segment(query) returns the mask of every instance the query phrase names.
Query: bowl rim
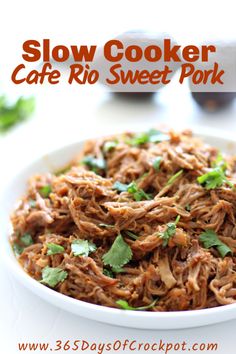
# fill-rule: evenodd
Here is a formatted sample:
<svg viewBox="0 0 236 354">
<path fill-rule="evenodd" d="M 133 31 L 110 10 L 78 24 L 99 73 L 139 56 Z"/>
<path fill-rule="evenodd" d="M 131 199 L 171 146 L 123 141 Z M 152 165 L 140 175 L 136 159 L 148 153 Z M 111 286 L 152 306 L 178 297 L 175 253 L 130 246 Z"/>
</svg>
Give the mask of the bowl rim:
<svg viewBox="0 0 236 354">
<path fill-rule="evenodd" d="M 41 294 L 44 299 L 50 299 L 49 302 L 53 303 L 57 306 L 62 307 L 58 303 L 62 304 L 63 302 L 76 307 L 77 308 L 82 308 L 86 311 L 93 311 L 95 315 L 102 315 L 106 314 L 113 317 L 115 319 L 120 317 L 120 315 L 127 317 L 134 320 L 152 320 L 154 319 L 165 320 L 178 318 L 179 320 L 184 319 L 188 321 L 193 320 L 199 317 L 206 316 L 210 317 L 219 315 L 219 319 L 211 322 L 217 323 L 224 320 L 220 318 L 223 313 L 226 316 L 231 313 L 230 319 L 236 318 L 236 304 L 236 303 L 211 308 L 191 310 L 163 312 L 141 311 L 133 311 L 107 307 L 90 303 L 72 298 L 66 295 L 60 293 L 40 283 L 36 280 L 28 275 L 20 265 L 14 254 L 9 242 L 9 234 L 4 231 L 4 235 L 3 239 L 4 245 L 1 249 L 1 255 L 5 264 L 11 269 L 11 273 L 18 279 L 28 288 L 36 294 Z M 200 130 L 193 129 L 194 136 L 199 136 L 206 140 L 207 137 L 218 139 L 227 143 L 234 143 L 234 138 L 232 132 L 223 137 L 221 137 L 222 132 L 215 130 L 204 128 L 204 132 Z M 3 208 L 6 192 L 14 182 L 18 176 L 25 172 L 33 166 L 38 164 L 46 155 L 42 155 L 23 166 L 21 170 L 8 181 L 5 189 L 1 192 L 0 201 L 0 208 Z M 85 140 L 79 140 L 79 141 L 64 145 L 48 152 L 47 156 L 57 155 L 66 149 L 72 149 L 83 144 Z M 7 220 L 5 225 L 10 224 L 10 220 Z M 185 328 L 184 326 L 174 328 Z M 146 326 L 138 328 L 147 328 Z"/>
</svg>

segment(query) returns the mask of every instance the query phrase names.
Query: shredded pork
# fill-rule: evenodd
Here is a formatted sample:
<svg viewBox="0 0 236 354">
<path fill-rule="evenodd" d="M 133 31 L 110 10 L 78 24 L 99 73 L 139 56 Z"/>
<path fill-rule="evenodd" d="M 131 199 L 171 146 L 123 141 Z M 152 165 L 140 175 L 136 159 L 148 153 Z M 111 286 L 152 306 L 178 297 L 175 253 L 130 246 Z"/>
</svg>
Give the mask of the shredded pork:
<svg viewBox="0 0 236 354">
<path fill-rule="evenodd" d="M 87 142 L 82 152 L 71 164 L 67 170 L 61 173 L 37 175 L 30 179 L 27 192 L 12 215 L 13 232 L 11 236 L 11 244 L 23 247 L 22 236 L 26 234 L 31 235 L 33 243 L 24 248 L 18 259 L 27 273 L 38 281 L 42 280 L 42 272 L 45 267 L 58 267 L 67 272 L 68 276 L 54 287 L 54 290 L 79 300 L 110 307 L 118 307 L 117 300 L 124 300 L 134 307 L 145 306 L 158 299 L 150 311 L 175 311 L 200 309 L 235 303 L 236 299 L 236 194 L 235 189 L 226 184 L 213 189 L 207 189 L 196 181 L 198 177 L 208 172 L 218 153 L 217 149 L 212 147 L 193 137 L 190 131 L 179 133 L 169 131 L 169 139 L 157 143 L 149 142 L 137 145 L 129 144 L 128 139 L 133 139 L 134 133 L 128 133 Z M 109 251 L 117 236 L 121 234 L 132 252 L 132 259 L 124 265 L 121 272 L 114 272 L 112 277 L 104 271 L 103 255 Z M 233 251 L 222 258 L 215 247 L 204 248 L 198 237 L 209 228 Z M 79 239 L 91 241 L 96 245 L 96 250 L 87 256 L 77 256 L 72 253 L 72 242 Z M 152 197 L 135 200 L 132 194 L 127 191 L 120 192 L 113 188 L 116 181 L 127 185 L 135 181 L 138 187 Z M 234 184 L 236 168 L 235 157 L 224 157 L 227 161 L 227 176 Z M 94 170 L 91 166 L 81 163 L 86 156 L 105 161 L 105 167 Z M 174 232 L 164 245 L 161 235 L 166 231 L 168 223 L 173 223 L 179 215 L 179 221 Z M 47 243 L 63 246 L 64 252 L 52 255 L 47 255 Z M 46 185 L 50 185 L 51 191 L 46 197 L 39 191 Z M 161 157 L 160 169 L 155 169 L 153 163 L 156 157 Z M 105 152 L 104 145 L 110 141 L 115 142 L 114 146 Z M 167 182 L 180 170 L 183 172 L 171 183 Z M 130 237 L 126 231 L 132 232 L 137 238 Z"/>
</svg>

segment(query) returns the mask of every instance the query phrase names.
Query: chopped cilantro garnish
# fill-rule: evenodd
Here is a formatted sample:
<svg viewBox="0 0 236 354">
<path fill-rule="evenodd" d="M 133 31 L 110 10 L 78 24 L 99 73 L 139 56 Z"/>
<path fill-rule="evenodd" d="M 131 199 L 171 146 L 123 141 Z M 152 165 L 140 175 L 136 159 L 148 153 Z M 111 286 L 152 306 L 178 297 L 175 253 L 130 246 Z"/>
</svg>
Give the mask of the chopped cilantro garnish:
<svg viewBox="0 0 236 354">
<path fill-rule="evenodd" d="M 113 189 L 115 189 L 120 192 L 124 192 L 126 191 L 131 194 L 133 195 L 133 197 L 136 201 L 140 201 L 143 199 L 150 200 L 152 196 L 144 192 L 144 190 L 140 188 L 139 189 L 136 182 L 134 182 L 134 181 L 129 184 L 125 184 L 121 183 L 118 181 L 116 181 L 113 186 Z"/>
<path fill-rule="evenodd" d="M 207 230 L 201 234 L 199 238 L 200 242 L 202 242 L 204 247 L 208 249 L 212 247 L 216 247 L 217 250 L 223 259 L 228 253 L 232 254 L 232 250 L 218 238 L 218 235 L 212 230 Z"/>
<path fill-rule="evenodd" d="M 188 203 L 185 207 L 186 211 L 190 212 L 191 211 L 191 207 Z"/>
<path fill-rule="evenodd" d="M 32 97 L 26 98 L 20 97 L 15 103 L 11 104 L 8 103 L 6 97 L 1 95 L 0 100 L 0 132 L 2 132 L 6 131 L 18 123 L 27 119 L 33 112 L 35 108 L 35 99 Z"/>
<path fill-rule="evenodd" d="M 108 269 L 104 268 L 103 270 L 103 274 L 108 277 L 113 278 L 114 278 L 114 275 L 112 271 Z"/>
<path fill-rule="evenodd" d="M 174 183 L 178 178 L 179 177 L 182 175 L 183 171 L 184 170 L 180 170 L 171 177 L 169 179 L 166 184 L 166 186 L 168 186 Z"/>
<path fill-rule="evenodd" d="M 156 157 L 153 162 L 153 169 L 154 167 L 155 171 L 159 171 L 160 167 L 160 164 L 162 160 L 162 157 Z"/>
<path fill-rule="evenodd" d="M 220 187 L 225 183 L 229 185 L 232 188 L 234 188 L 234 186 L 232 182 L 228 181 L 223 171 L 220 167 L 216 167 L 209 172 L 197 178 L 198 183 L 203 185 L 207 190 L 214 189 Z"/>
<path fill-rule="evenodd" d="M 63 246 L 53 243 L 47 243 L 46 245 L 48 250 L 47 253 L 47 255 L 53 255 L 63 253 L 65 250 Z"/>
<path fill-rule="evenodd" d="M 14 251 L 15 256 L 19 257 L 22 253 L 24 251 L 24 247 L 23 247 L 16 243 L 14 243 L 12 247 L 13 249 L 13 253 Z"/>
<path fill-rule="evenodd" d="M 50 185 L 46 185 L 42 187 L 39 189 L 39 191 L 40 195 L 44 198 L 48 198 L 50 194 L 52 191 L 52 189 Z"/>
<path fill-rule="evenodd" d="M 137 238 L 139 237 L 132 232 L 128 230 L 125 230 L 125 234 L 126 234 L 131 238 L 135 240 L 139 239 Z"/>
<path fill-rule="evenodd" d="M 20 240 L 23 244 L 23 245 L 27 247 L 33 244 L 33 240 L 31 235 L 27 233 L 26 233 L 22 236 L 21 236 Z"/>
<path fill-rule="evenodd" d="M 96 251 L 96 245 L 93 243 L 87 240 L 77 239 L 79 240 L 74 240 L 72 243 L 71 248 L 74 255 L 75 256 L 83 256 L 87 257 L 90 253 Z"/>
<path fill-rule="evenodd" d="M 112 141 L 106 141 L 103 146 L 103 150 L 104 152 L 108 152 L 112 150 L 118 145 L 118 141 L 116 140 Z"/>
<path fill-rule="evenodd" d="M 211 164 L 211 165 L 213 168 L 218 167 L 222 169 L 224 171 L 225 171 L 227 167 L 227 163 L 226 162 L 223 158 L 222 154 L 219 152 L 216 158 Z"/>
<path fill-rule="evenodd" d="M 106 160 L 105 162 L 104 158 L 96 158 L 92 156 L 85 156 L 82 161 L 82 165 L 83 164 L 90 168 L 92 171 L 96 173 L 100 170 L 105 170 L 106 168 Z"/>
<path fill-rule="evenodd" d="M 42 279 L 40 282 L 44 284 L 48 285 L 53 288 L 54 287 L 61 282 L 62 282 L 67 278 L 68 274 L 68 273 L 60 268 L 53 268 L 46 266 L 42 271 Z"/>
<path fill-rule="evenodd" d="M 123 300 L 120 300 L 116 301 L 117 305 L 119 305 L 121 309 L 125 310 L 138 311 L 143 311 L 148 309 L 153 308 L 158 300 L 157 298 L 156 300 L 155 300 L 150 304 L 146 306 L 138 307 L 133 307 L 129 305 L 127 301 Z"/>
<path fill-rule="evenodd" d="M 116 181 L 113 185 L 113 189 L 114 189 L 120 192 L 124 192 L 127 191 L 129 185 L 128 184 L 124 184 L 118 181 Z"/>
<path fill-rule="evenodd" d="M 212 168 L 209 172 L 202 175 L 197 178 L 198 183 L 202 185 L 208 190 L 217 188 L 221 187 L 224 183 L 228 185 L 232 188 L 235 189 L 235 187 L 233 183 L 227 179 L 226 175 L 225 174 L 227 168 L 227 164 L 223 157 L 221 153 L 218 153 L 217 157 L 216 158 L 211 164 Z"/>
<path fill-rule="evenodd" d="M 122 268 L 113 268 L 109 269 L 105 268 L 103 270 L 103 274 L 111 278 L 115 278 L 115 274 L 122 273 L 126 271 Z"/>
<path fill-rule="evenodd" d="M 129 262 L 132 258 L 132 251 L 129 245 L 124 241 L 123 237 L 119 234 L 116 238 L 109 251 L 102 256 L 104 257 L 102 257 L 104 265 L 108 265 L 114 269 L 120 268 L 122 267 Z"/>
<path fill-rule="evenodd" d="M 112 269 L 113 273 L 124 273 L 125 271 L 123 268 L 119 267 L 114 268 L 114 266 Z"/>
<path fill-rule="evenodd" d="M 106 228 L 115 228 L 115 225 L 107 224 L 103 223 L 98 224 L 99 227 Z"/>
<path fill-rule="evenodd" d="M 163 239 L 163 247 L 165 247 L 167 246 L 169 241 L 171 237 L 175 235 L 176 229 L 176 227 L 180 219 L 180 218 L 179 214 L 176 218 L 175 222 L 168 223 L 167 226 L 166 230 L 164 232 L 160 232 L 158 235 L 159 237 Z"/>
<path fill-rule="evenodd" d="M 149 194 L 145 193 L 143 189 L 139 188 L 138 187 L 136 183 L 136 182 L 133 181 L 128 185 L 127 190 L 130 194 L 132 194 L 135 200 L 137 201 L 141 201 L 143 199 L 150 200 L 151 198 L 151 196 Z"/>
<path fill-rule="evenodd" d="M 163 133 L 155 129 L 151 129 L 147 132 L 139 133 L 133 135 L 133 137 L 128 140 L 127 141 L 128 144 L 134 146 L 138 146 L 147 143 L 151 142 L 154 143 L 158 143 L 164 141 L 166 141 L 170 139 L 169 135 Z"/>
</svg>

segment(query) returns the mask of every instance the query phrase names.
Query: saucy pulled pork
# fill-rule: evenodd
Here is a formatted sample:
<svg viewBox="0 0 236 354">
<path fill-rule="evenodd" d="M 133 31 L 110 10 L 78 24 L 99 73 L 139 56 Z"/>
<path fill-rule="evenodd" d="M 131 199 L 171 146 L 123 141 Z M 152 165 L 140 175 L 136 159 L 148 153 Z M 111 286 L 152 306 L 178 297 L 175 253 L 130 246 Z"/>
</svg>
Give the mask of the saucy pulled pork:
<svg viewBox="0 0 236 354">
<path fill-rule="evenodd" d="M 21 265 L 30 276 L 56 291 L 76 299 L 91 303 L 110 307 L 134 310 L 167 311 L 194 310 L 236 303 L 236 222 L 236 192 L 235 188 L 236 158 L 222 155 L 220 151 L 196 138 L 188 131 L 177 133 L 173 131 L 163 132 L 153 129 L 145 133 L 126 133 L 87 142 L 79 156 L 65 170 L 52 173 L 36 175 L 29 180 L 28 188 L 11 217 L 13 228 L 11 243 Z"/>
</svg>

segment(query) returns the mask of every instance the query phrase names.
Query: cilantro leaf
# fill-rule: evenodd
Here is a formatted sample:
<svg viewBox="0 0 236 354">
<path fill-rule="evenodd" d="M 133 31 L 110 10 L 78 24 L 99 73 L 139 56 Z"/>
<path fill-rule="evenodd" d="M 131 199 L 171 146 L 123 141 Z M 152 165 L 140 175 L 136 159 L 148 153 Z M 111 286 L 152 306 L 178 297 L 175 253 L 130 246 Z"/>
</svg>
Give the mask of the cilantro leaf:
<svg viewBox="0 0 236 354">
<path fill-rule="evenodd" d="M 113 187 L 113 189 L 118 191 L 119 192 L 123 192 L 127 191 L 128 187 L 128 184 L 124 184 L 118 181 L 116 181 L 113 185 L 112 189 Z"/>
<path fill-rule="evenodd" d="M 108 152 L 112 150 L 118 145 L 118 141 L 116 140 L 112 141 L 106 141 L 103 146 L 103 150 L 104 152 Z"/>
<path fill-rule="evenodd" d="M 24 251 L 24 247 L 23 247 L 16 243 L 14 243 L 12 247 L 14 253 L 16 257 L 19 257 L 22 253 Z"/>
<path fill-rule="evenodd" d="M 216 167 L 209 172 L 198 177 L 197 179 L 198 183 L 204 185 L 204 187 L 208 190 L 217 188 L 222 186 L 226 179 L 225 175 L 221 168 L 217 167 Z"/>
<path fill-rule="evenodd" d="M 44 198 L 48 198 L 50 194 L 52 191 L 52 189 L 50 185 L 46 185 L 42 187 L 39 189 L 39 191 L 40 195 Z"/>
<path fill-rule="evenodd" d="M 151 196 L 149 194 L 145 193 L 143 189 L 139 188 L 138 187 L 136 183 L 136 182 L 132 181 L 128 186 L 127 191 L 131 194 L 132 194 L 135 200 L 137 201 L 141 201 L 143 199 L 150 200 L 151 198 Z"/>
<path fill-rule="evenodd" d="M 119 300 L 115 303 L 121 307 L 121 309 L 125 310 L 138 311 L 144 311 L 148 309 L 153 308 L 158 300 L 157 298 L 156 300 L 155 300 L 150 304 L 146 306 L 138 307 L 136 307 L 136 308 L 129 305 L 127 301 L 123 300 Z"/>
<path fill-rule="evenodd" d="M 191 211 L 191 207 L 188 203 L 185 207 L 185 210 L 189 212 Z"/>
<path fill-rule="evenodd" d="M 178 178 L 178 177 L 182 175 L 183 171 L 183 169 L 180 170 L 175 174 L 171 177 L 169 179 L 166 184 L 166 186 L 168 186 L 174 183 Z"/>
<path fill-rule="evenodd" d="M 44 284 L 48 285 L 53 288 L 54 287 L 61 282 L 62 282 L 67 278 L 68 274 L 68 273 L 60 268 L 53 268 L 46 266 L 42 271 L 42 279 L 40 282 Z"/>
<path fill-rule="evenodd" d="M 111 278 L 115 278 L 115 274 L 120 273 L 126 272 L 125 271 L 125 270 L 121 268 L 113 268 L 109 269 L 105 268 L 103 270 L 103 274 Z"/>
<path fill-rule="evenodd" d="M 156 157 L 153 162 L 153 167 L 155 171 L 159 171 L 161 162 L 162 161 L 162 157 Z"/>
<path fill-rule="evenodd" d="M 5 96 L 1 96 L 0 99 L 0 132 L 3 132 L 8 130 L 12 127 L 18 123 L 27 119 L 33 112 L 35 108 L 35 99 L 32 97 L 27 98 L 21 97 L 14 103 L 13 104 L 9 104 Z"/>
<path fill-rule="evenodd" d="M 102 158 L 96 158 L 92 156 L 85 156 L 82 161 L 82 165 L 83 164 L 90 168 L 93 172 L 97 173 L 99 169 L 100 170 L 105 170 L 106 168 L 106 161 Z"/>
<path fill-rule="evenodd" d="M 90 242 L 87 240 L 77 239 L 79 240 L 74 240 L 72 243 L 71 248 L 74 255 L 75 256 L 83 256 L 87 257 L 89 254 L 90 253 L 95 251 L 96 250 L 96 246 L 94 243 Z"/>
<path fill-rule="evenodd" d="M 124 192 L 126 191 L 131 194 L 133 195 L 133 197 L 136 201 L 140 201 L 143 199 L 150 200 L 151 198 L 151 196 L 149 194 L 145 193 L 143 189 L 139 188 L 138 187 L 136 182 L 134 182 L 134 181 L 129 184 L 124 184 L 118 181 L 116 181 L 113 186 L 113 189 L 115 189 L 120 192 Z"/>
<path fill-rule="evenodd" d="M 167 226 L 166 230 L 163 232 L 158 233 L 159 237 L 163 239 L 163 247 L 165 247 L 167 246 L 170 239 L 170 238 L 174 236 L 176 231 L 176 227 L 180 219 L 180 218 L 179 214 L 176 218 L 175 222 L 168 223 Z"/>
<path fill-rule="evenodd" d="M 170 138 L 169 135 L 162 133 L 162 132 L 155 129 L 150 129 L 147 134 L 148 134 L 149 138 L 149 141 L 153 143 L 158 143 L 163 141 L 167 141 L 171 139 Z"/>
<path fill-rule="evenodd" d="M 228 253 L 232 254 L 232 250 L 218 238 L 218 235 L 212 230 L 207 230 L 201 234 L 199 238 L 200 242 L 202 242 L 204 247 L 208 249 L 212 247 L 216 247 L 217 250 L 223 259 Z"/>
<path fill-rule="evenodd" d="M 119 267 L 114 267 L 116 268 L 112 267 L 113 274 L 114 273 L 124 273 L 125 271 L 123 268 Z"/>
<path fill-rule="evenodd" d="M 147 133 L 138 133 L 140 134 L 135 134 L 133 137 L 126 141 L 127 143 L 128 144 L 132 146 L 136 146 L 144 144 L 148 142 L 149 142 L 149 137 Z"/>
<path fill-rule="evenodd" d="M 213 168 L 218 167 L 222 169 L 222 171 L 225 171 L 227 168 L 227 163 L 224 159 L 222 154 L 219 152 L 217 155 L 216 159 L 211 163 L 211 165 Z"/>
<path fill-rule="evenodd" d="M 217 188 L 222 186 L 224 183 L 228 185 L 233 189 L 235 189 L 235 187 L 233 183 L 227 179 L 226 175 L 225 174 L 227 168 L 227 164 L 223 157 L 221 153 L 218 153 L 217 157 L 216 158 L 211 164 L 212 168 L 213 167 L 211 171 L 202 175 L 197 178 L 198 183 L 202 185 L 208 190 Z"/>
<path fill-rule="evenodd" d="M 104 257 L 102 257 L 104 265 L 108 265 L 112 267 L 114 269 L 120 268 L 129 262 L 132 258 L 132 251 L 129 245 L 124 241 L 122 236 L 119 234 L 116 238 L 109 251 L 102 256 Z"/>
<path fill-rule="evenodd" d="M 53 243 L 47 243 L 46 245 L 48 249 L 47 254 L 48 255 L 53 255 L 63 253 L 65 250 L 63 246 Z"/>
<path fill-rule="evenodd" d="M 23 244 L 23 245 L 27 247 L 33 244 L 34 243 L 32 238 L 30 234 L 26 233 L 20 238 L 20 240 Z"/>
<path fill-rule="evenodd" d="M 139 239 L 137 238 L 139 237 L 132 232 L 128 230 L 125 230 L 125 233 L 131 238 L 135 240 Z"/>
<path fill-rule="evenodd" d="M 103 223 L 98 224 L 99 227 L 106 228 L 115 228 L 115 225 L 107 224 Z"/>
<path fill-rule="evenodd" d="M 108 269 L 104 268 L 103 270 L 103 274 L 108 277 L 113 278 L 114 278 L 114 275 L 112 271 Z"/>
<path fill-rule="evenodd" d="M 164 141 L 166 141 L 170 139 L 169 135 L 162 133 L 162 132 L 155 129 L 150 129 L 149 131 L 141 133 L 134 134 L 132 138 L 128 140 L 127 141 L 128 144 L 133 146 L 137 146 L 150 142 L 154 143 L 158 143 Z"/>
</svg>

